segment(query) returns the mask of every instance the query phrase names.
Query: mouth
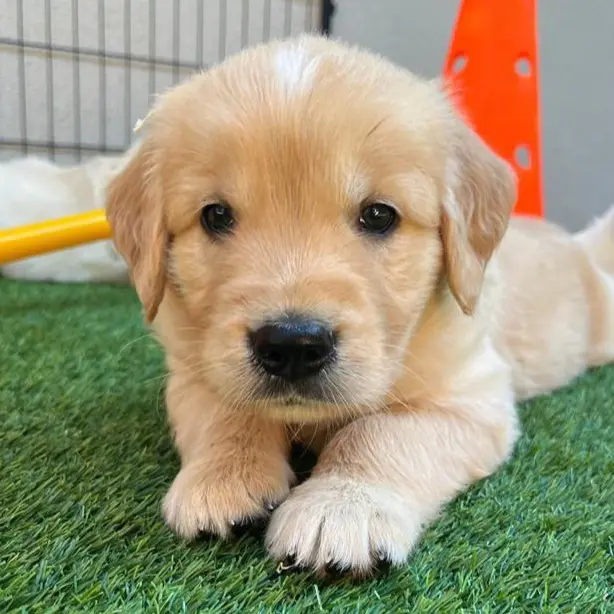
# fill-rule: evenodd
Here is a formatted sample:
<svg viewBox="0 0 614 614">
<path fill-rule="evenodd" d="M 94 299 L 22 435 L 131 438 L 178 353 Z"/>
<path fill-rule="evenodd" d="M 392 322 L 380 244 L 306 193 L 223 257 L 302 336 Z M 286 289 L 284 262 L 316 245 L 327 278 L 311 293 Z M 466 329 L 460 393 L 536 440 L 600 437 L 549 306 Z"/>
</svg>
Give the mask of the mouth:
<svg viewBox="0 0 614 614">
<path fill-rule="evenodd" d="M 300 423 L 304 424 L 329 420 L 338 414 L 341 404 L 333 400 L 331 396 L 321 392 L 319 388 L 307 389 L 302 385 L 299 392 L 296 386 L 289 386 L 281 384 L 271 386 L 267 384 L 260 390 L 258 395 L 254 397 L 253 402 L 254 408 L 264 412 L 272 418 L 280 419 L 289 423 Z"/>
<path fill-rule="evenodd" d="M 251 391 L 250 398 L 250 404 L 254 410 L 265 412 L 271 417 L 283 420 L 290 423 L 300 422 L 305 424 L 314 422 L 343 420 L 349 415 L 360 415 L 374 412 L 376 404 L 366 405 L 353 401 L 343 386 L 320 373 L 319 376 L 291 382 L 275 377 L 262 378 Z"/>
<path fill-rule="evenodd" d="M 335 402 L 335 396 L 322 381 L 320 377 L 308 378 L 304 380 L 290 382 L 274 377 L 269 377 L 266 381 L 262 382 L 255 396 L 259 401 L 284 407 L 297 406 L 305 406 L 315 404 L 326 404 Z"/>
</svg>

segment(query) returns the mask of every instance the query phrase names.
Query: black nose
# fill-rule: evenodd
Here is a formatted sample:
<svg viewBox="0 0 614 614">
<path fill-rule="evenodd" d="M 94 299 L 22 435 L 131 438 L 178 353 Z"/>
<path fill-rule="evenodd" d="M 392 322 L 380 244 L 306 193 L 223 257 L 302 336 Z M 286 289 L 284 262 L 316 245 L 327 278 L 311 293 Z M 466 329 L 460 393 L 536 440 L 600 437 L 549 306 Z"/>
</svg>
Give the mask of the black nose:
<svg viewBox="0 0 614 614">
<path fill-rule="evenodd" d="M 331 328 L 320 322 L 300 317 L 290 317 L 266 324 L 251 334 L 251 342 L 254 355 L 257 361 L 264 369 L 268 373 L 290 381 L 296 380 L 317 374 L 334 355 L 335 343 L 335 337 Z"/>
</svg>

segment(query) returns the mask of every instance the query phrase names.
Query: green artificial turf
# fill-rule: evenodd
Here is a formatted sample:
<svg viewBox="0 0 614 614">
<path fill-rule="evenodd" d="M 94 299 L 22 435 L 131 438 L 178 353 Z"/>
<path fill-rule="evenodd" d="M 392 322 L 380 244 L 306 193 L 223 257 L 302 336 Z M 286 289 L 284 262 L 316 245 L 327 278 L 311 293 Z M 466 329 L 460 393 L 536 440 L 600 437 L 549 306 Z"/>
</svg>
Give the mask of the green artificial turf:
<svg viewBox="0 0 614 614">
<path fill-rule="evenodd" d="M 247 537 L 234 544 L 208 543 L 185 545 L 172 536 L 160 520 L 159 504 L 179 465 L 168 435 L 160 393 L 164 383 L 161 351 L 146 335 L 132 291 L 127 288 L 25 284 L 0 280 L 0 612 L 380 612 L 614 612 L 614 401 L 614 367 L 595 370 L 567 390 L 522 406 L 524 433 L 513 460 L 495 476 L 472 488 L 449 507 L 439 522 L 429 530 L 407 566 L 362 584 L 317 582 L 310 575 L 277 576 L 258 539 Z"/>
</svg>

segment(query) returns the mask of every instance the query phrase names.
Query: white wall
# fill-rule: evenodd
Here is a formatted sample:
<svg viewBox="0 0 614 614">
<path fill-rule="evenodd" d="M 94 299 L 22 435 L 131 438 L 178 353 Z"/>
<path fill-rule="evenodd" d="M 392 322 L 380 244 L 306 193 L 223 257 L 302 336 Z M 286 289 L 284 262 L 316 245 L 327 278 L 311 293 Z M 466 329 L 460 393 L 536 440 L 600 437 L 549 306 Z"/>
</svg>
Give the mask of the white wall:
<svg viewBox="0 0 614 614">
<path fill-rule="evenodd" d="M 538 0 L 542 107 L 542 144 L 546 212 L 548 217 L 572 229 L 579 228 L 595 215 L 603 212 L 614 198 L 614 0 Z M 441 72 L 455 17 L 460 4 L 458 0 L 338 0 L 333 27 L 335 36 L 364 45 L 421 74 L 434 76 Z"/>
</svg>

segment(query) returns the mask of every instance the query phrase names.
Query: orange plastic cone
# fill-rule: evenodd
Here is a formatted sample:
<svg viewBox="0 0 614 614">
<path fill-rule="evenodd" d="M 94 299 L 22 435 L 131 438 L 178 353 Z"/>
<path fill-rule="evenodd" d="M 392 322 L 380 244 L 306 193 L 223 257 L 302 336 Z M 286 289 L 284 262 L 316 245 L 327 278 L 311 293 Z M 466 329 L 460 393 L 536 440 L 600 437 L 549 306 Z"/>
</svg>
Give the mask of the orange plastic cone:
<svg viewBox="0 0 614 614">
<path fill-rule="evenodd" d="M 475 129 L 494 150 L 513 165 L 519 176 L 519 195 L 515 213 L 542 217 L 544 213 L 542 190 L 537 39 L 537 9 L 535 0 L 462 0 L 444 70 L 456 103 Z"/>
</svg>

